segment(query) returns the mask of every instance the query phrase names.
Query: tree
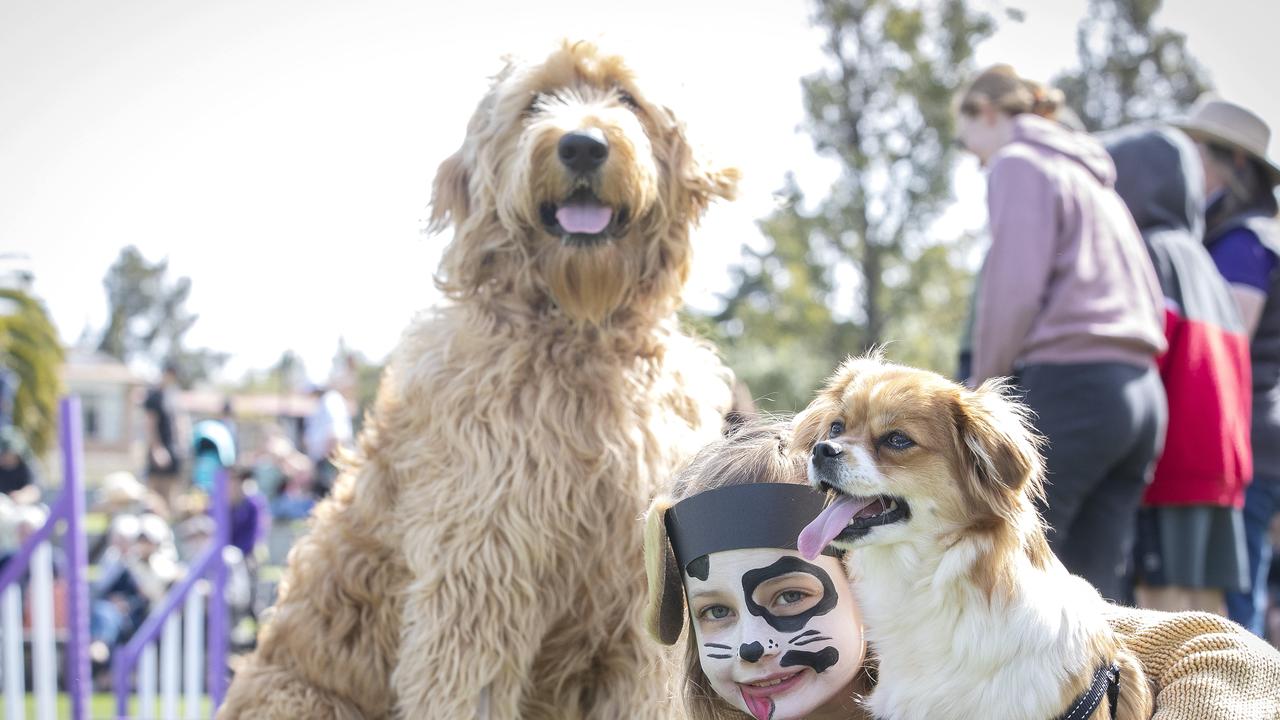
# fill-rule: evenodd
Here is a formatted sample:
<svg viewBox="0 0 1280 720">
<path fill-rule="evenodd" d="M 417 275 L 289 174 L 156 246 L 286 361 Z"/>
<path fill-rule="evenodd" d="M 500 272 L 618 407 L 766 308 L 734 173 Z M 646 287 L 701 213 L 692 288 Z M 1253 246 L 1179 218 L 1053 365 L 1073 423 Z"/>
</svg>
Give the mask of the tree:
<svg viewBox="0 0 1280 720">
<path fill-rule="evenodd" d="M 64 359 L 62 344 L 45 308 L 39 301 L 21 290 L 0 289 L 0 367 L 9 369 L 16 378 L 16 391 L 13 396 L 13 422 L 21 431 L 36 456 L 43 456 L 53 444 L 56 425 L 57 400 L 62 388 L 59 371 Z"/>
<path fill-rule="evenodd" d="M 305 364 L 301 356 L 291 349 L 284 351 L 268 372 L 273 387 L 279 394 L 287 394 L 304 390 L 306 383 L 306 376 Z"/>
<path fill-rule="evenodd" d="M 170 283 L 167 277 L 167 259 L 152 263 L 146 259 L 136 247 L 130 246 L 123 249 L 104 278 L 109 310 L 108 323 L 98 344 L 99 350 L 123 362 L 141 358 L 157 366 L 167 363 L 174 363 L 184 386 L 207 379 L 226 362 L 227 354 L 204 348 L 192 349 L 184 346 L 184 337 L 199 317 L 187 311 L 185 305 L 191 290 L 191 280 L 184 276 Z"/>
<path fill-rule="evenodd" d="M 1189 53 L 1182 33 L 1156 27 L 1153 20 L 1164 0 L 1090 0 L 1089 9 L 1078 28 L 1077 43 L 1080 67 L 1055 79 L 1053 83 L 1063 91 L 1067 100 L 1090 131 L 1108 130 L 1141 121 L 1170 118 L 1178 114 L 1211 86 L 1206 73 Z"/>
<path fill-rule="evenodd" d="M 748 250 L 712 334 L 726 343 L 726 357 L 757 396 L 774 399 L 770 409 L 789 411 L 804 405 L 817 382 L 845 356 L 887 343 L 889 357 L 949 372 L 954 368 L 954 340 L 960 326 L 947 311 L 966 307 L 971 273 L 954 255 L 960 248 L 939 244 L 930 229 L 952 197 L 951 172 L 955 159 L 952 97 L 973 71 L 973 47 L 994 30 L 990 17 L 969 11 L 963 0 L 915 3 L 908 0 L 819 0 L 814 20 L 825 32 L 829 66 L 802 80 L 809 132 L 819 153 L 837 160 L 843 173 L 829 194 L 809 210 L 791 181 L 784 192 L 788 202 L 760 225 L 769 246 L 761 253 Z M 939 337 L 953 337 L 949 345 L 937 343 Z"/>
</svg>

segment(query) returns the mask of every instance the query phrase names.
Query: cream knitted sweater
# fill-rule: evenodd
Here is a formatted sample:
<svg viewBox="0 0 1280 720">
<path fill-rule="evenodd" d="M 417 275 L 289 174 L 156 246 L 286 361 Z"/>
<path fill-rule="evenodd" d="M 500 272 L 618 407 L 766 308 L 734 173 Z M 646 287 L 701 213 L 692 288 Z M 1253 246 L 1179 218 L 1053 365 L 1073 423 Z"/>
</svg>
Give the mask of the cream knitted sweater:
<svg viewBox="0 0 1280 720">
<path fill-rule="evenodd" d="M 1205 613 L 1168 613 L 1111 605 L 1106 618 L 1120 638 L 1139 658 L 1155 691 L 1155 712 L 1152 720 L 1280 720 L 1280 652 L 1244 629 L 1218 616 Z M 850 720 L 870 720 L 870 716 L 859 714 Z"/>
<path fill-rule="evenodd" d="M 1156 691 L 1154 720 L 1280 720 L 1280 652 L 1240 627 L 1218 616 L 1204 613 L 1167 613 L 1114 606 L 1106 618 L 1120 638 L 1139 658 Z"/>
</svg>

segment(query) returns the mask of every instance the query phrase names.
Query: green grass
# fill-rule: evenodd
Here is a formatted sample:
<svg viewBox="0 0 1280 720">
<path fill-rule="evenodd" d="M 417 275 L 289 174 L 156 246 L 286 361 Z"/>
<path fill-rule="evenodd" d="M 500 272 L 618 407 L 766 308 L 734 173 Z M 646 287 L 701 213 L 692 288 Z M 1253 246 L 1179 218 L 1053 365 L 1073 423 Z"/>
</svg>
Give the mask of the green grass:
<svg viewBox="0 0 1280 720">
<path fill-rule="evenodd" d="M 114 696 L 108 693 L 96 693 L 91 696 L 89 715 L 90 720 L 114 720 L 115 701 Z M 71 718 L 71 706 L 70 695 L 60 694 L 57 697 L 57 709 L 55 715 L 59 718 Z M 36 705 L 34 695 L 28 694 L 26 698 L 26 707 L 25 714 L 27 718 L 35 718 Z M 207 695 L 202 702 L 203 707 L 201 717 L 206 718 L 211 717 L 211 703 Z M 185 705 L 179 696 L 179 714 L 177 718 L 163 720 L 179 720 L 182 716 Z M 136 712 L 136 697 L 130 704 L 130 712 Z M 0 711 L 0 718 L 5 717 Z"/>
</svg>

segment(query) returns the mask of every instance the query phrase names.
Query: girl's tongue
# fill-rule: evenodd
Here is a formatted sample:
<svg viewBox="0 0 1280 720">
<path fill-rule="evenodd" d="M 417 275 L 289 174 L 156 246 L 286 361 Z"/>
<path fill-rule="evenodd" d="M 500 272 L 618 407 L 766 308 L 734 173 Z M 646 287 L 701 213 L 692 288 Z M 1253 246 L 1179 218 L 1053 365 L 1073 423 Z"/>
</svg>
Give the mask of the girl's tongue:
<svg viewBox="0 0 1280 720">
<path fill-rule="evenodd" d="M 813 560 L 840 534 L 858 512 L 877 500 L 874 498 L 859 498 L 840 494 L 837 499 L 816 518 L 804 528 L 798 538 L 797 547 L 800 553 L 808 560 Z"/>
<path fill-rule="evenodd" d="M 759 697 L 753 696 L 743 693 L 743 698 L 750 712 L 756 720 L 770 720 L 772 717 L 774 706 L 772 699 L 765 697 Z"/>
</svg>

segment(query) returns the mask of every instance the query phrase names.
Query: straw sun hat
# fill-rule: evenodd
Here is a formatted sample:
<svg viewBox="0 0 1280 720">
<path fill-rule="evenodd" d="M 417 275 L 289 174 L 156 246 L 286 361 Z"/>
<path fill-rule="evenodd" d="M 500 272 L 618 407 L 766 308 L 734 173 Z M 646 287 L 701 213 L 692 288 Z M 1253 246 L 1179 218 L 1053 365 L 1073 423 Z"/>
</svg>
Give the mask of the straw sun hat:
<svg viewBox="0 0 1280 720">
<path fill-rule="evenodd" d="M 1210 141 L 1243 151 L 1261 163 L 1267 169 L 1272 185 L 1280 184 L 1280 164 L 1269 158 L 1266 153 L 1271 134 L 1270 128 L 1259 116 L 1242 106 L 1211 96 L 1205 96 L 1196 102 L 1186 117 L 1171 123 L 1196 138 Z"/>
</svg>

